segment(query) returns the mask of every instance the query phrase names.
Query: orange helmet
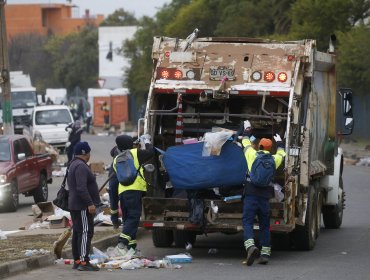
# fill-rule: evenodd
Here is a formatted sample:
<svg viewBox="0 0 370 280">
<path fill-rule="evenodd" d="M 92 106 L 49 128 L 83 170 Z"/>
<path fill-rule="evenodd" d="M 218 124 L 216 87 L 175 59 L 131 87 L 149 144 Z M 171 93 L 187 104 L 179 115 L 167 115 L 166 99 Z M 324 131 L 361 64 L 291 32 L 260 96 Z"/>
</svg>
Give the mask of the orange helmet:
<svg viewBox="0 0 370 280">
<path fill-rule="evenodd" d="M 272 142 L 271 140 L 266 138 L 262 138 L 259 143 L 259 145 L 260 149 L 267 150 L 267 151 L 271 151 L 272 146 Z"/>
</svg>

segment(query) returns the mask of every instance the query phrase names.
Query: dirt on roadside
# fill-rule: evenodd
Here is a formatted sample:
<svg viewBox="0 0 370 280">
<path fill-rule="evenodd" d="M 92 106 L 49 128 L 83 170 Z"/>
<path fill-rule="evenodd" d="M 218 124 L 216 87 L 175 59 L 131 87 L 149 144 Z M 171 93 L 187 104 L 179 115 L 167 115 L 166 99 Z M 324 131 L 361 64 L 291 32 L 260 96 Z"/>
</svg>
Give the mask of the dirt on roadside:
<svg viewBox="0 0 370 280">
<path fill-rule="evenodd" d="M 23 259 L 30 258 L 25 255 L 26 250 L 32 250 L 36 249 L 39 250 L 41 249 L 53 252 L 53 244 L 58 238 L 61 234 L 40 234 L 38 235 L 16 236 L 8 236 L 8 238 L 4 240 L 0 240 L 0 263 L 5 263 L 10 261 Z M 93 241 L 96 241 L 105 237 L 117 234 L 117 231 L 112 229 L 108 229 L 103 231 L 96 231 L 94 234 Z M 70 244 L 67 244 L 63 250 L 70 248 Z"/>
</svg>

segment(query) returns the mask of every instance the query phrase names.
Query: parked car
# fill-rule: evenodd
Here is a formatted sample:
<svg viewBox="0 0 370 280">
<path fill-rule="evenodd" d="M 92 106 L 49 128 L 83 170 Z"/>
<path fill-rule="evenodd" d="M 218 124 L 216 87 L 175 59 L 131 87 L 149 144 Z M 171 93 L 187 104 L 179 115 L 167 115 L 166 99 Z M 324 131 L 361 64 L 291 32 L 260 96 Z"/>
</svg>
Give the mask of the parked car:
<svg viewBox="0 0 370 280">
<path fill-rule="evenodd" d="M 73 117 L 68 107 L 64 105 L 46 105 L 44 106 L 38 106 L 34 108 L 31 117 L 29 125 L 30 131 L 30 135 L 34 138 L 36 133 L 40 133 L 44 141 L 49 144 L 64 151 L 65 145 L 68 141 L 68 131 L 66 131 L 66 127 L 73 121 Z"/>
<path fill-rule="evenodd" d="M 22 135 L 0 135 L 0 210 L 13 212 L 17 210 L 19 203 L 19 193 L 28 196 L 33 196 L 35 203 L 44 202 L 48 200 L 48 183 L 52 183 L 52 158 L 47 154 L 35 154 L 32 146 L 28 138 Z"/>
</svg>

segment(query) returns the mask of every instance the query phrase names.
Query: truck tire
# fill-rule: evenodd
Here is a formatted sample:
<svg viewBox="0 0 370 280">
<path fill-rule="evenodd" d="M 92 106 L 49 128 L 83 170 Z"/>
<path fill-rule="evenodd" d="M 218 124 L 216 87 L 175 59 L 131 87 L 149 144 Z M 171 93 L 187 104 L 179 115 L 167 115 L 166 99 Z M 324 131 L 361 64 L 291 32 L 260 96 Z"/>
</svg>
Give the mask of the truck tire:
<svg viewBox="0 0 370 280">
<path fill-rule="evenodd" d="M 324 224 L 327 229 L 337 229 L 341 227 L 343 217 L 344 201 L 343 180 L 344 179 L 340 178 L 339 187 L 339 191 L 338 204 L 334 205 L 327 206 L 323 206 L 323 220 Z"/>
<path fill-rule="evenodd" d="M 308 198 L 306 215 L 305 222 L 304 226 L 297 225 L 295 230 L 293 232 L 293 241 L 296 249 L 303 250 L 311 250 L 314 248 L 316 241 L 317 229 L 317 220 L 316 222 L 317 216 L 316 212 L 317 206 L 317 197 L 316 192 L 313 186 L 310 186 L 309 191 Z"/>
<path fill-rule="evenodd" d="M 33 191 L 33 195 L 35 203 L 44 202 L 46 202 L 48 198 L 48 186 L 46 177 L 44 174 L 40 174 L 40 179 L 38 187 Z"/>
<path fill-rule="evenodd" d="M 196 240 L 196 232 L 183 230 L 174 230 L 173 234 L 174 238 L 175 246 L 179 248 L 185 248 L 186 244 L 187 243 L 191 243 L 193 246 Z"/>
<path fill-rule="evenodd" d="M 12 181 L 10 185 L 10 189 L 6 198 L 6 201 L 4 205 L 3 209 L 8 212 L 15 212 L 17 209 L 19 205 L 19 196 L 18 189 L 16 181 Z"/>
<path fill-rule="evenodd" d="M 173 234 L 171 230 L 167 230 L 155 228 L 155 229 L 152 230 L 152 237 L 153 243 L 155 247 L 169 247 L 172 245 L 173 241 Z"/>
</svg>

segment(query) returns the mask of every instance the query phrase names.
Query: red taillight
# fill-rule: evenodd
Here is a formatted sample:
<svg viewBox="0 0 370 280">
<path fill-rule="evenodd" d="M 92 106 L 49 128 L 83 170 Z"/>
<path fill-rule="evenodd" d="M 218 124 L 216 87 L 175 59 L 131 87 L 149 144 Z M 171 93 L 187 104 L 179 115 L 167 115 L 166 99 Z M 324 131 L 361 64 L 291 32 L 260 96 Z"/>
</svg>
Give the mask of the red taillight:
<svg viewBox="0 0 370 280">
<path fill-rule="evenodd" d="M 278 81 L 281 82 L 286 82 L 288 77 L 287 78 L 287 74 L 284 72 L 280 72 L 278 75 Z"/>
<path fill-rule="evenodd" d="M 289 60 L 287 61 L 292 61 L 296 58 L 295 57 L 294 55 L 288 55 L 287 59 Z"/>
<path fill-rule="evenodd" d="M 161 78 L 166 79 L 168 79 L 170 75 L 169 71 L 167 70 L 162 70 L 160 74 Z"/>
<path fill-rule="evenodd" d="M 170 57 L 170 52 L 168 51 L 166 52 L 165 53 L 165 57 L 168 57 L 166 58 Z"/>
<path fill-rule="evenodd" d="M 177 79 L 182 79 L 183 75 L 181 71 L 180 70 L 176 70 L 174 73 L 174 78 Z"/>
<path fill-rule="evenodd" d="M 279 220 L 275 220 L 274 224 L 276 225 L 280 225 L 280 221 Z"/>
<path fill-rule="evenodd" d="M 143 223 L 143 225 L 144 228 L 149 228 L 153 227 L 153 223 L 150 223 L 147 222 Z"/>
<path fill-rule="evenodd" d="M 275 74 L 273 72 L 269 71 L 267 72 L 265 72 L 264 75 L 264 80 L 267 82 L 271 82 L 275 80 Z"/>
</svg>

